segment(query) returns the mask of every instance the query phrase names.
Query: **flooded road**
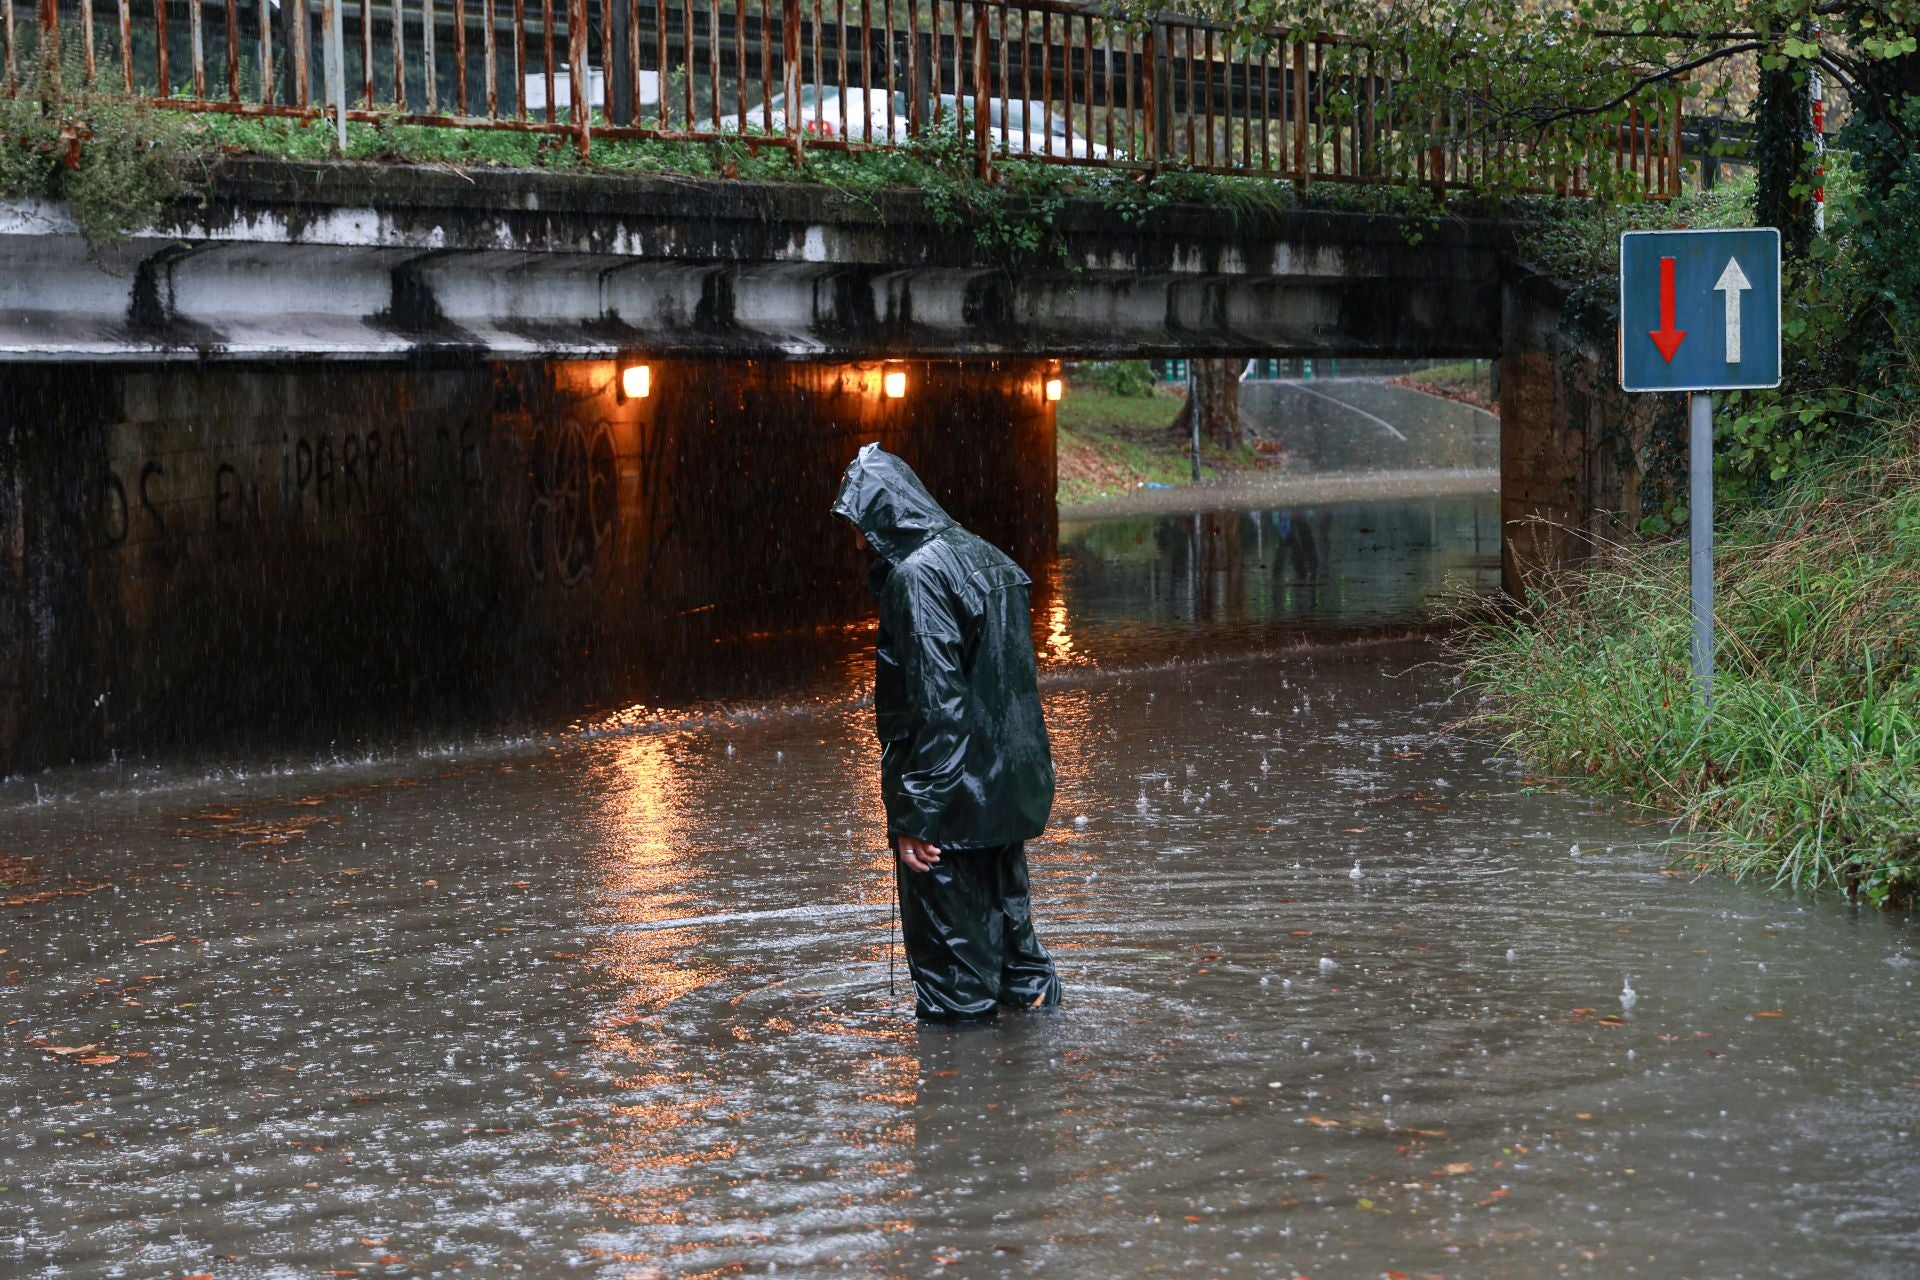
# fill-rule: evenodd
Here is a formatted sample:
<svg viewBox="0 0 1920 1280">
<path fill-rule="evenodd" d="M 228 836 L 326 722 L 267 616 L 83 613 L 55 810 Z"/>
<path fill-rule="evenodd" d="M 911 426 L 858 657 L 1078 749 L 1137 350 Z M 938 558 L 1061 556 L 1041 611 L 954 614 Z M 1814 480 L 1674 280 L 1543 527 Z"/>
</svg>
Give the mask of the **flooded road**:
<svg viewBox="0 0 1920 1280">
<path fill-rule="evenodd" d="M 1658 827 L 1528 782 L 1514 761 L 1446 732 L 1463 711 L 1430 639 L 1404 638 L 1438 592 L 1498 579 L 1491 498 L 1446 501 L 1070 525 L 1036 632 L 1061 787 L 1052 830 L 1031 849 L 1040 929 L 1058 958 L 1067 1004 L 983 1029 L 919 1030 L 895 950 L 859 629 L 785 697 L 600 713 L 569 729 L 332 759 L 75 770 L 7 782 L 0 817 L 0 962 L 8 997 L 0 1064 L 0 1272 L 20 1276 L 1248 1276 L 1920 1276 L 1920 958 L 1908 923 L 1669 873 Z"/>
</svg>

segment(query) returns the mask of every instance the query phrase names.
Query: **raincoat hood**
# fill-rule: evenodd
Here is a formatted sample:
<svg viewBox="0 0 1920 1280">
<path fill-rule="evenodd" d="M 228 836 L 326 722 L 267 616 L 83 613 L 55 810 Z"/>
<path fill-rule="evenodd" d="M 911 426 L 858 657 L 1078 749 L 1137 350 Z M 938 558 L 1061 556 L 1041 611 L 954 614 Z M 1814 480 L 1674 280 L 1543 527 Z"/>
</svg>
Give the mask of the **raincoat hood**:
<svg viewBox="0 0 1920 1280">
<path fill-rule="evenodd" d="M 881 449 L 878 443 L 870 443 L 862 447 L 847 467 L 833 511 L 857 526 L 878 555 L 893 565 L 937 535 L 956 523 L 932 497 L 914 472 L 902 459 Z"/>
</svg>

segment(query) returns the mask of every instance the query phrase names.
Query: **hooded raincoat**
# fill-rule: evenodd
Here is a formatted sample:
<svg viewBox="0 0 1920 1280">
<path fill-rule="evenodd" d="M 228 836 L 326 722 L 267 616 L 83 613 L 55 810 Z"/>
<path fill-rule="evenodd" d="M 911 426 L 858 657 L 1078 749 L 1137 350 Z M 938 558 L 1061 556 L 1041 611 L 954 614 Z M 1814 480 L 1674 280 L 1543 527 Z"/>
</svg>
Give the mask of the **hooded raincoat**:
<svg viewBox="0 0 1920 1280">
<path fill-rule="evenodd" d="M 915 872 L 895 860 L 902 928 L 921 1018 L 938 1022 L 992 1019 L 1000 1006 L 1056 1005 L 1061 993 L 1054 966 L 1033 928 L 1024 842 L 1044 830 L 1054 793 L 1052 763 L 1037 690 L 1027 575 L 1004 554 L 959 526 L 942 510 L 903 461 L 870 444 L 849 464 L 834 511 L 859 527 L 878 556 L 870 576 L 880 615 L 875 693 L 876 727 L 882 743 L 882 786 L 890 837 L 911 836 L 937 846 L 943 854 L 928 872 Z"/>
<path fill-rule="evenodd" d="M 958 525 L 934 500 L 904 461 L 870 443 L 848 466 L 834 511 L 858 526 L 877 555 L 870 580 L 879 608 L 875 696 L 876 728 L 883 746 L 882 785 L 890 835 L 910 835 L 945 849 L 965 850 L 1015 844 L 1040 835 L 1049 816 L 1055 783 L 1037 689 L 1027 575 L 1005 554 Z"/>
</svg>

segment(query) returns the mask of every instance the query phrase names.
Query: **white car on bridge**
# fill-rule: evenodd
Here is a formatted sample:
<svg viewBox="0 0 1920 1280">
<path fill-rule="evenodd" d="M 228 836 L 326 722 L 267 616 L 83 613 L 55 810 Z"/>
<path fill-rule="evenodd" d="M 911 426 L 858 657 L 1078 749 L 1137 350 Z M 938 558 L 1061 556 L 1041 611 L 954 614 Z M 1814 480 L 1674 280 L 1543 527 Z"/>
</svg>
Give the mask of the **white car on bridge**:
<svg viewBox="0 0 1920 1280">
<path fill-rule="evenodd" d="M 907 93 L 896 91 L 891 96 L 892 114 L 889 120 L 889 96 L 884 90 L 849 87 L 843 96 L 838 86 L 803 86 L 792 114 L 801 132 L 811 137 L 849 141 L 904 144 L 909 138 L 909 106 Z M 762 106 L 724 116 L 717 123 L 721 133 L 756 133 L 785 134 L 789 119 L 788 95 L 781 92 Z"/>
<path fill-rule="evenodd" d="M 990 144 L 995 152 L 1004 151 L 1016 158 L 1029 155 L 1077 159 L 1104 160 L 1110 155 L 1106 146 L 1075 134 L 1067 119 L 1038 100 L 995 98 L 989 100 L 988 131 Z M 943 109 L 952 110 L 955 99 L 952 95 L 941 95 Z"/>
<path fill-rule="evenodd" d="M 907 92 L 848 87 L 843 98 L 838 86 L 805 86 L 800 90 L 798 111 L 793 112 L 802 132 L 808 136 L 849 141 L 903 144 L 909 141 L 910 102 Z M 994 98 L 988 104 L 988 137 L 992 151 L 1014 157 L 1051 155 L 1059 158 L 1103 160 L 1110 154 L 1105 146 L 1074 134 L 1066 118 L 1037 100 Z M 721 133 L 784 133 L 788 126 L 788 96 L 782 92 L 763 106 L 721 117 L 718 126 Z M 954 94 L 939 94 L 934 109 L 948 119 L 963 107 Z"/>
</svg>

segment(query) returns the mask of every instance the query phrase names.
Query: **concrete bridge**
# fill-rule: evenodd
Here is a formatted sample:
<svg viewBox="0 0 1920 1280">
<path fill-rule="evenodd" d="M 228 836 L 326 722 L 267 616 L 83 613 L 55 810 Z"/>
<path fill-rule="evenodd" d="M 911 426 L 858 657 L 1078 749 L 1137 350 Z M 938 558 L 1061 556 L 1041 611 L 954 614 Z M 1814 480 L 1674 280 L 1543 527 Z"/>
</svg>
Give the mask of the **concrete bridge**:
<svg viewBox="0 0 1920 1280">
<path fill-rule="evenodd" d="M 0 361 L 407 359 L 458 352 L 494 359 L 570 359 L 629 355 L 800 358 L 971 358 L 999 355 L 1093 358 L 1270 354 L 1403 357 L 1498 355 L 1503 330 L 1501 293 L 1514 230 L 1503 223 L 1449 220 L 1410 228 L 1397 218 L 1300 210 L 1255 217 L 1220 208 L 1165 207 L 1131 221 L 1110 206 L 1075 201 L 1048 229 L 1048 248 L 1024 261 L 995 261 L 969 227 L 943 228 L 922 197 L 904 191 L 858 199 L 813 186 L 248 160 L 228 163 L 204 202 L 181 203 L 153 228 L 113 247 L 89 247 L 58 207 L 0 204 Z"/>
<path fill-rule="evenodd" d="M 0 667 L 0 769 L 297 718 L 351 729 L 369 705 L 464 704 L 588 677 L 621 698 L 643 688 L 665 646 L 709 653 L 716 637 L 794 624 L 806 607 L 860 611 L 862 568 L 824 509 L 844 458 L 870 438 L 908 456 L 963 519 L 1017 553 L 1044 588 L 1053 547 L 1054 435 L 1044 384 L 1059 358 L 1166 355 L 1499 356 L 1502 369 L 1502 492 L 1508 577 L 1579 554 L 1579 535 L 1632 490 L 1608 432 L 1621 421 L 1602 352 L 1567 349 L 1557 333 L 1563 295 L 1518 262 L 1513 225 L 1456 220 L 1409 230 L 1392 218 L 1302 210 L 1253 220 L 1222 209 L 1165 207 L 1134 223 L 1091 203 L 1068 206 L 1041 261 L 994 261 L 967 227 L 942 227 L 911 193 L 857 200 L 817 187 L 252 161 L 230 164 L 204 203 L 184 204 L 127 243 L 90 250 L 57 206 L 0 204 Z"/>
</svg>

